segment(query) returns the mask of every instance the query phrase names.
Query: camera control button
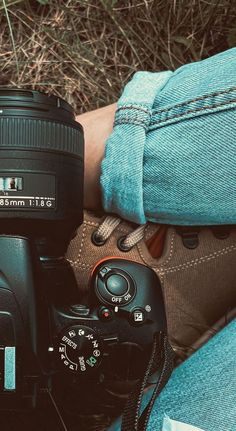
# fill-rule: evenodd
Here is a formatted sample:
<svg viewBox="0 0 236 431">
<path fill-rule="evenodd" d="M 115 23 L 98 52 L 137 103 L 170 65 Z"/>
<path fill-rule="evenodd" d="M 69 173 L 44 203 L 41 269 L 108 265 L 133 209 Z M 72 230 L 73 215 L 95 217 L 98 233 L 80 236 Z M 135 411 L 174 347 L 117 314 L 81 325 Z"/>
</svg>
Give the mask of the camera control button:
<svg viewBox="0 0 236 431">
<path fill-rule="evenodd" d="M 103 279 L 104 279 L 107 274 L 111 271 L 111 268 L 107 267 L 108 266 L 104 266 L 100 269 L 99 274 L 100 278 Z"/>
<path fill-rule="evenodd" d="M 99 318 L 103 320 L 104 321 L 109 321 L 113 318 L 113 314 L 112 310 L 109 309 L 109 308 L 102 306 L 104 307 L 102 307 L 98 310 L 98 314 Z"/>
<path fill-rule="evenodd" d="M 129 283 L 128 283 L 127 279 L 120 274 L 111 274 L 106 280 L 106 287 L 109 292 L 113 295 L 117 296 L 121 296 L 125 295 L 128 291 L 129 287 Z"/>
<path fill-rule="evenodd" d="M 136 308 L 132 311 L 131 315 L 131 319 L 132 323 L 136 325 L 140 325 L 144 323 L 146 319 L 146 314 L 144 310 L 140 308 Z"/>
<path fill-rule="evenodd" d="M 90 314 L 90 310 L 86 305 L 80 304 L 75 304 L 70 307 L 72 312 L 76 313 L 78 315 L 84 317 L 89 315 Z"/>
<path fill-rule="evenodd" d="M 133 279 L 130 274 L 118 268 L 112 268 L 105 276 L 102 280 L 99 271 L 96 276 L 95 283 L 95 290 L 96 294 L 101 301 L 113 306 L 115 305 L 124 306 L 129 303 L 133 300 L 136 294 L 136 285 Z"/>
</svg>

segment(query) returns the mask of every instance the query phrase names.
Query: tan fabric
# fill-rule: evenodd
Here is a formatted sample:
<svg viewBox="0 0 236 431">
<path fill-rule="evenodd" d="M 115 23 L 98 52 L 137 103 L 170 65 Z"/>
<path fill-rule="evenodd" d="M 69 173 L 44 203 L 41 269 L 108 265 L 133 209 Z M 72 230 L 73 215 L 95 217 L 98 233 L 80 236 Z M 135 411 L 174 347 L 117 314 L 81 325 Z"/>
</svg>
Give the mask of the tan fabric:
<svg viewBox="0 0 236 431">
<path fill-rule="evenodd" d="M 209 228 L 202 228 L 199 234 L 199 244 L 197 248 L 191 249 L 184 247 L 181 238 L 174 228 L 168 228 L 163 255 L 157 260 L 152 258 L 146 246 L 145 241 L 142 241 L 129 252 L 121 252 L 117 247 L 118 238 L 132 231 L 135 226 L 124 221 L 118 226 L 104 246 L 95 246 L 91 241 L 91 235 L 105 217 L 97 218 L 92 214 L 85 212 L 83 225 L 79 229 L 77 235 L 72 241 L 68 249 L 67 258 L 71 263 L 77 280 L 79 289 L 84 290 L 88 288 L 90 273 L 96 263 L 101 259 L 107 256 L 117 256 L 134 260 L 152 267 L 160 277 L 164 294 L 166 308 L 169 338 L 174 348 L 178 346 L 179 352 L 184 351 L 218 320 L 232 308 L 236 305 L 236 230 L 233 226 L 230 235 L 227 239 L 216 239 Z M 145 239 L 150 238 L 159 226 L 150 223 L 146 230 Z"/>
</svg>

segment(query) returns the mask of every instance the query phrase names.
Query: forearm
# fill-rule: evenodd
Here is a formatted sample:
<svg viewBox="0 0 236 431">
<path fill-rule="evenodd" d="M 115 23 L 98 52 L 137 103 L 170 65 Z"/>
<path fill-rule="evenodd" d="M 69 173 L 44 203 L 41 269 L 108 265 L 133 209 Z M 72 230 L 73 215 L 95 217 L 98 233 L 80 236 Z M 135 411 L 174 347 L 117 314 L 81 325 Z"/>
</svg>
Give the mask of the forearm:
<svg viewBox="0 0 236 431">
<path fill-rule="evenodd" d="M 144 223 L 148 220 L 163 223 L 191 225 L 221 224 L 236 223 L 236 148 L 235 144 L 236 130 L 236 48 L 203 61 L 184 66 L 169 76 L 161 87 L 158 81 L 158 74 L 150 74 L 150 79 L 156 89 L 155 98 L 146 91 L 147 85 L 143 74 L 138 75 L 126 88 L 118 103 L 114 129 L 106 144 L 105 158 L 102 163 L 102 172 L 101 181 L 105 211 L 113 212 L 138 223 Z M 142 112 L 142 108 L 147 108 L 147 115 Z M 140 103 L 142 93 L 144 99 Z"/>
<path fill-rule="evenodd" d="M 91 209 L 100 208 L 102 199 L 104 211 L 117 213 L 123 217 L 138 223 L 144 223 L 148 220 L 161 223 L 199 225 L 204 224 L 236 223 L 236 149 L 235 145 L 236 127 L 236 48 L 202 62 L 194 63 L 182 67 L 175 72 L 153 73 L 138 73 L 126 87 L 118 103 L 77 117 L 84 128 L 85 136 L 85 207 Z"/>
</svg>

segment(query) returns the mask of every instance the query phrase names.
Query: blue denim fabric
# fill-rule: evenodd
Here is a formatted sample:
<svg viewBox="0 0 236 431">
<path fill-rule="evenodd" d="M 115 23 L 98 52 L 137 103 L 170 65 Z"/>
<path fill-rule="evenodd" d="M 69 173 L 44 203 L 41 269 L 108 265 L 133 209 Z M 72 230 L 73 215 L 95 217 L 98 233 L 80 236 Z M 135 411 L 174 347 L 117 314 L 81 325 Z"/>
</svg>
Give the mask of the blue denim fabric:
<svg viewBox="0 0 236 431">
<path fill-rule="evenodd" d="M 220 332 L 216 335 L 205 345 L 174 371 L 168 383 L 156 401 L 154 405 L 148 427 L 148 431 L 161 431 L 164 415 L 168 415 L 172 419 L 201 428 L 205 431 L 236 431 L 236 404 L 235 400 L 236 388 L 236 319 Z M 120 430 L 120 419 L 113 426 L 109 428 L 109 431 L 116 431 Z M 147 402 L 150 397 L 149 393 L 145 396 L 143 407 Z"/>
<path fill-rule="evenodd" d="M 113 132 L 107 141 L 105 157 L 102 163 L 101 183 L 104 209 L 108 212 L 114 212 L 129 220 L 142 224 L 147 221 L 183 225 L 203 225 L 236 223 L 236 47 L 227 51 L 205 60 L 183 66 L 174 72 L 167 71 L 158 73 L 138 72 L 126 87 L 118 103 Z"/>
</svg>

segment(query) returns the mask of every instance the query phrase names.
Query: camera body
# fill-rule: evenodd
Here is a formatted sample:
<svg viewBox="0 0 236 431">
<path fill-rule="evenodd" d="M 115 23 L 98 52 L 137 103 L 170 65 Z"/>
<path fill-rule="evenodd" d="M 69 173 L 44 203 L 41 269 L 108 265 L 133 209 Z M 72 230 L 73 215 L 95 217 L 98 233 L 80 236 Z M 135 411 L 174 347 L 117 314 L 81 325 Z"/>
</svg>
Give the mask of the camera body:
<svg viewBox="0 0 236 431">
<path fill-rule="evenodd" d="M 81 126 L 75 121 L 71 107 L 59 98 L 47 96 L 37 92 L 18 90 L 1 90 L 0 95 L 0 325 L 0 410 L 22 410 L 38 407 L 45 391 L 51 392 L 62 408 L 74 414 L 94 411 L 112 407 L 112 403 L 122 398 L 143 373 L 150 355 L 154 334 L 167 331 L 164 304 L 160 283 L 156 274 L 148 267 L 125 259 L 109 258 L 98 263 L 91 274 L 89 292 L 86 296 L 81 294 L 69 263 L 64 257 L 69 242 L 82 222 L 83 204 L 83 138 Z"/>
<path fill-rule="evenodd" d="M 0 398 L 2 409 L 36 406 L 40 392 L 50 381 L 60 398 L 68 389 L 71 398 L 79 390 L 84 400 L 83 412 L 88 406 L 85 392 L 81 393 L 81 387 L 91 381 L 97 388 L 100 383 L 104 389 L 114 387 L 117 382 L 120 386 L 137 381 L 142 374 L 150 354 L 154 333 L 167 330 L 162 293 L 158 278 L 152 270 L 141 264 L 119 258 L 110 258 L 97 264 L 91 276 L 88 298 L 81 298 L 81 303 L 76 302 L 80 295 L 74 284 L 72 269 L 64 262 L 64 278 L 61 271 L 58 282 L 54 279 L 53 285 L 44 271 L 29 240 L 23 237 L 6 235 L 0 237 L 0 259 L 1 265 L 0 288 L 0 308 L 1 366 L 0 372 L 1 378 Z M 90 409 L 93 394 L 87 391 Z M 92 408 L 98 400 L 94 399 Z M 61 400 L 64 407 L 66 402 Z"/>
<path fill-rule="evenodd" d="M 153 340 L 153 336 L 156 332 L 165 331 L 166 327 L 163 299 L 159 280 L 153 271 L 143 265 L 127 260 L 116 258 L 110 258 L 98 264 L 93 271 L 90 284 L 90 293 L 85 304 L 75 304 L 65 307 L 62 303 L 62 308 L 53 304 L 51 308 L 51 319 L 54 339 L 55 353 L 63 370 L 74 372 L 79 376 L 95 376 L 99 380 L 111 380 L 135 380 L 139 378 L 143 371 Z"/>
</svg>

